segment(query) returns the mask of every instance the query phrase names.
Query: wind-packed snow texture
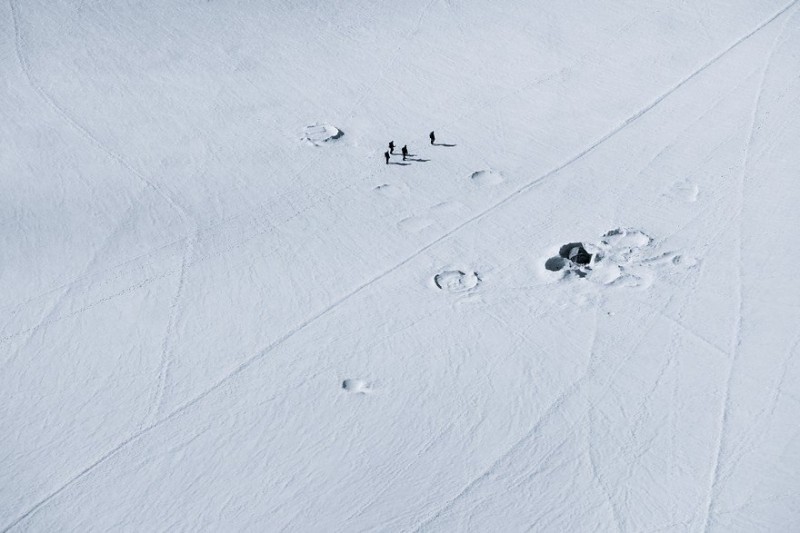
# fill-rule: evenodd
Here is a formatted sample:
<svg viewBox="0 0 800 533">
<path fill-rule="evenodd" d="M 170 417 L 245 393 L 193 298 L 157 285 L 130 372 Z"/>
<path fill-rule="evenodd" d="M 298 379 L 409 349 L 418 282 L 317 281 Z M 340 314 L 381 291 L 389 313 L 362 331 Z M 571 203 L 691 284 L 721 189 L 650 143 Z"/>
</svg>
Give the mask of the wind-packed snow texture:
<svg viewBox="0 0 800 533">
<path fill-rule="evenodd" d="M 206 0 L 5 0 L 0 15 L 0 531 L 800 531 L 800 255 L 800 2 L 783 0 L 566 2 L 419 0 L 405 2 Z M 568 243 L 582 243 L 594 262 L 545 268 Z M 389 141 L 410 147 L 409 161 L 382 159 Z"/>
</svg>

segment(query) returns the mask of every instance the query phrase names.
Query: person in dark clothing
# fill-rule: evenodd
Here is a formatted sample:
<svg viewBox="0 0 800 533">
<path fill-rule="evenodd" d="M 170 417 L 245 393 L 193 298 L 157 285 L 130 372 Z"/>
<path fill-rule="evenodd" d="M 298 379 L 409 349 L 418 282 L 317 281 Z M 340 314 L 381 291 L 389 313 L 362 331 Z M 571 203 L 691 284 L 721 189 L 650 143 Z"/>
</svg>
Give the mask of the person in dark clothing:
<svg viewBox="0 0 800 533">
<path fill-rule="evenodd" d="M 389 149 L 389 153 L 392 154 L 395 147 L 395 145 L 393 141 L 390 141 L 389 146 L 388 144 Z"/>
<path fill-rule="evenodd" d="M 408 150 L 406 145 L 405 144 L 402 148 L 402 151 L 403 161 L 405 161 L 407 156 L 408 156 Z"/>
<path fill-rule="evenodd" d="M 388 151 L 384 153 L 385 160 L 387 165 L 389 164 L 390 154 Z"/>
<path fill-rule="evenodd" d="M 435 142 L 435 136 L 434 131 L 431 131 L 429 135 L 430 141 L 432 146 Z"/>
</svg>

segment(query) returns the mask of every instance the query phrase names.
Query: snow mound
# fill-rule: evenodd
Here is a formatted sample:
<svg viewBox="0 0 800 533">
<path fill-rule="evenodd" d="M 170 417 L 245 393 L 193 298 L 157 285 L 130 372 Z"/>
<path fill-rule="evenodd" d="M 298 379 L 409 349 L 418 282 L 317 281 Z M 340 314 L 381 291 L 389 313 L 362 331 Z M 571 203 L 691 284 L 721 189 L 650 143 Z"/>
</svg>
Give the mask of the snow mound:
<svg viewBox="0 0 800 533">
<path fill-rule="evenodd" d="M 363 380 L 359 379 L 345 379 L 342 383 L 341 388 L 345 391 L 350 393 L 361 394 L 366 394 L 372 392 L 371 385 Z"/>
<path fill-rule="evenodd" d="M 317 123 L 312 125 L 306 126 L 303 130 L 301 140 L 310 145 L 319 146 L 325 143 L 341 138 L 344 134 L 343 131 L 332 125 L 323 123 L 321 124 Z"/>
<path fill-rule="evenodd" d="M 473 272 L 468 273 L 460 270 L 444 271 L 434 276 L 434 284 L 440 289 L 448 292 L 457 293 L 470 291 L 478 286 L 481 280 L 477 273 Z"/>
<path fill-rule="evenodd" d="M 652 238 L 640 231 L 636 230 L 618 228 L 609 231 L 603 236 L 600 245 L 608 250 L 626 250 L 631 251 L 645 247 L 652 242 Z"/>
<path fill-rule="evenodd" d="M 562 279 L 584 279 L 602 285 L 613 285 L 645 288 L 651 285 L 658 272 L 669 269 L 681 269 L 688 270 L 697 264 L 697 259 L 674 252 L 665 252 L 658 255 L 654 250 L 654 240 L 643 231 L 627 228 L 616 228 L 605 233 L 597 243 L 572 242 L 558 247 L 558 255 L 545 259 L 544 268 L 549 273 L 546 278 L 553 282 Z"/>
<path fill-rule="evenodd" d="M 478 170 L 480 171 L 473 172 L 470 178 L 473 183 L 482 187 L 496 185 L 504 181 L 502 174 L 493 170 Z"/>
</svg>

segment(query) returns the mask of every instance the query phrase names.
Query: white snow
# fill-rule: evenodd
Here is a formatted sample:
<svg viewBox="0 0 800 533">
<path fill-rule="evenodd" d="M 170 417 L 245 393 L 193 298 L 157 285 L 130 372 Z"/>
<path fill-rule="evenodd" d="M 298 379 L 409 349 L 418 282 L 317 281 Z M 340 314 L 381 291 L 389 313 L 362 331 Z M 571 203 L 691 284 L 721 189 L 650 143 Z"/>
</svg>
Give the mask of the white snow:
<svg viewBox="0 0 800 533">
<path fill-rule="evenodd" d="M 202 0 L 7 0 L 0 16 L 0 531 L 800 531 L 800 284 L 794 279 L 800 258 L 800 2 L 787 0 L 562 2 L 415 0 L 409 2 Z M 544 267 L 564 244 L 580 242 L 595 256 L 589 266 Z M 383 164 L 390 139 L 414 155 Z"/>
</svg>

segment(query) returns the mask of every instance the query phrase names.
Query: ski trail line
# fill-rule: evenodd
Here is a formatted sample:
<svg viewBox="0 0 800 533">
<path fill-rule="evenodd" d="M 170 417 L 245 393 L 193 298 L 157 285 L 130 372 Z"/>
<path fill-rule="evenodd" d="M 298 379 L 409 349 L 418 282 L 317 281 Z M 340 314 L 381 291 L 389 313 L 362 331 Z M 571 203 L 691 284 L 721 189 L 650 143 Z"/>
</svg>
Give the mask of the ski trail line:
<svg viewBox="0 0 800 533">
<path fill-rule="evenodd" d="M 726 447 L 726 437 L 729 420 L 731 388 L 736 365 L 740 356 L 740 347 L 742 340 L 741 332 L 743 305 L 742 276 L 743 265 L 742 246 L 742 211 L 745 203 L 744 192 L 751 152 L 758 121 L 758 112 L 768 71 L 775 51 L 788 23 L 794 17 L 789 15 L 774 40 L 765 59 L 754 101 L 750 127 L 743 155 L 742 168 L 739 178 L 737 197 L 738 206 L 736 215 L 738 219 L 737 242 L 737 280 L 735 293 L 737 310 L 732 332 L 729 362 L 724 392 L 720 408 L 718 436 L 716 440 L 709 486 L 705 503 L 703 532 L 711 528 L 721 469 L 722 461 Z"/>
<path fill-rule="evenodd" d="M 0 344 L 20 334 L 28 334 L 25 338 L 6 361 L 3 362 L 3 366 L 7 366 L 13 363 L 19 355 L 30 343 L 34 337 L 35 333 L 50 323 L 56 318 L 62 304 L 73 291 L 75 284 L 70 284 L 60 288 L 61 292 L 52 303 L 49 310 L 44 315 L 41 319 L 38 319 L 36 324 L 30 328 L 26 328 L 23 332 L 19 332 L 0 339 Z M 128 219 L 132 210 L 133 206 L 130 206 L 126 211 L 118 220 L 115 227 L 112 230 L 105 238 L 103 244 L 94 250 L 91 258 L 82 269 L 81 278 L 90 278 L 93 267 L 98 263 L 98 259 L 109 248 L 113 238 Z"/>
<path fill-rule="evenodd" d="M 591 444 L 593 441 L 592 435 L 594 431 L 595 422 L 594 405 L 589 405 L 587 410 L 588 420 L 588 426 L 586 448 L 586 454 L 588 458 L 593 479 L 600 488 L 610 509 L 617 532 L 622 533 L 625 531 L 623 516 L 613 498 L 608 486 L 603 480 L 600 474 Z M 588 357 L 587 368 L 590 369 L 597 364 L 595 357 L 595 349 L 599 328 L 599 315 L 602 304 L 601 298 L 598 294 L 594 315 L 594 323 Z M 659 316 L 663 315 L 663 310 L 656 310 Z M 616 212 L 614 218 L 616 220 Z"/>
<path fill-rule="evenodd" d="M 185 224 L 188 218 L 186 211 L 158 186 L 137 170 L 121 156 L 108 147 L 87 129 L 70 116 L 41 86 L 32 74 L 30 65 L 22 52 L 23 42 L 19 24 L 19 15 L 16 0 L 9 0 L 14 28 L 15 48 L 16 56 L 25 77 L 34 91 L 62 120 L 94 146 L 132 174 L 147 187 L 152 190 L 168 204 L 179 216 Z"/>
<path fill-rule="evenodd" d="M 97 149 L 113 160 L 120 166 L 129 172 L 147 188 L 153 191 L 176 213 L 183 224 L 191 226 L 193 232 L 197 233 L 197 223 L 189 217 L 186 210 L 168 194 L 162 190 L 159 186 L 133 167 L 126 159 L 107 146 L 86 128 L 80 124 L 46 92 L 38 82 L 33 74 L 29 63 L 23 52 L 24 44 L 20 27 L 20 19 L 16 0 L 8 0 L 14 29 L 14 41 L 16 57 L 25 78 L 38 97 L 70 127 Z M 19 333 L 34 332 L 47 323 L 41 321 L 39 325 Z M 73 289 L 74 281 L 66 285 L 66 290 L 60 299 L 66 296 Z M 82 279 L 87 276 L 82 275 L 77 278 Z M 6 337 L 9 339 L 17 334 Z"/>
<path fill-rule="evenodd" d="M 454 507 L 456 503 L 469 494 L 486 479 L 490 477 L 502 462 L 521 448 L 525 442 L 538 433 L 566 403 L 571 400 L 580 393 L 585 384 L 597 378 L 597 369 L 586 369 L 588 370 L 551 404 L 527 432 L 510 447 L 502 453 L 490 464 L 488 468 L 468 482 L 461 491 L 442 505 L 433 513 L 413 528 L 414 533 L 419 533 L 441 517 L 446 512 Z M 636 341 L 632 349 L 628 350 L 629 354 L 625 357 L 604 377 L 608 380 L 613 379 L 617 372 L 630 360 L 647 337 L 657 321 L 658 311 L 647 316 L 650 322 Z M 534 474 L 557 450 L 561 444 L 557 444 L 546 453 L 534 468 Z M 568 429 L 573 430 L 584 418 L 580 417 L 568 425 Z M 594 336 L 591 342 L 593 352 L 597 340 Z M 671 298 L 665 303 L 664 309 L 671 303 Z"/>
<path fill-rule="evenodd" d="M 161 346 L 161 353 L 158 378 L 149 411 L 144 420 L 150 424 L 157 418 L 161 410 L 164 399 L 165 390 L 168 384 L 172 353 L 172 348 L 170 344 L 176 325 L 178 314 L 178 308 L 183 295 L 187 274 L 187 266 L 191 261 L 193 255 L 194 247 L 198 237 L 198 233 L 196 233 L 187 240 L 182 260 L 175 294 L 171 305 L 163 340 Z"/>
<path fill-rule="evenodd" d="M 206 261 L 212 260 L 237 248 L 267 233 L 274 234 L 278 225 L 291 221 L 307 212 L 320 202 L 331 199 L 358 186 L 363 182 L 374 177 L 377 172 L 372 172 L 356 182 L 323 195 L 313 198 L 315 203 L 310 204 L 288 217 L 276 221 L 277 225 L 265 222 L 256 227 L 252 233 L 236 241 L 198 257 L 193 254 L 191 260 L 187 262 L 186 267 L 188 269 Z M 22 329 L 0 338 L 0 344 L 7 342 L 16 337 L 62 320 L 73 317 L 94 307 L 117 297 L 139 289 L 151 283 L 180 273 L 182 267 L 166 269 L 157 275 L 148 277 L 113 293 L 92 302 L 73 312 L 64 315 L 60 315 L 31 327 Z M 196 229 L 184 237 L 155 249 L 155 251 L 165 250 L 177 244 L 181 244 L 185 248 L 189 239 L 195 234 L 195 243 L 200 239 L 199 235 L 212 228 Z M 112 271 L 118 267 L 137 264 L 140 259 L 149 257 L 152 251 L 107 269 Z M 90 278 L 82 275 L 79 279 L 47 292 L 46 295 L 56 290 L 69 289 L 78 282 Z M 112 281 L 122 278 L 124 273 L 103 278 L 103 281 Z"/>
<path fill-rule="evenodd" d="M 252 356 L 199 395 L 185 403 L 163 418 L 134 433 L 25 511 L 2 529 L 0 533 L 5 533 L 33 515 L 51 500 L 130 444 L 138 440 L 151 431 L 174 419 L 198 403 L 290 338 L 379 280 L 394 272 L 434 246 L 504 205 L 512 201 L 528 190 L 574 163 L 578 161 L 640 118 L 686 84 L 779 17 L 800 1 L 794 0 L 722 51 L 658 97 L 652 102 L 632 115 L 586 148 L 555 168 L 529 182 L 506 197 L 483 211 L 468 219 L 421 248 L 403 260 L 372 278 L 287 332 L 268 346 Z M 19 35 L 14 0 L 9 0 L 15 25 L 15 32 Z M 17 55 L 22 59 L 17 38 Z M 135 173 L 142 179 L 142 175 Z M 107 152 L 113 157 L 113 153 Z"/>
<path fill-rule="evenodd" d="M 358 109 L 366 99 L 372 96 L 375 88 L 384 78 L 388 67 L 385 65 L 390 65 L 394 63 L 399 56 L 400 52 L 404 46 L 408 44 L 409 40 L 417 34 L 421 28 L 425 15 L 435 0 L 429 0 L 423 7 L 420 12 L 415 23 L 410 30 L 401 40 L 387 61 L 382 62 L 383 67 L 379 71 L 375 79 L 367 88 L 356 101 L 351 110 L 346 116 L 352 118 Z"/>
</svg>

